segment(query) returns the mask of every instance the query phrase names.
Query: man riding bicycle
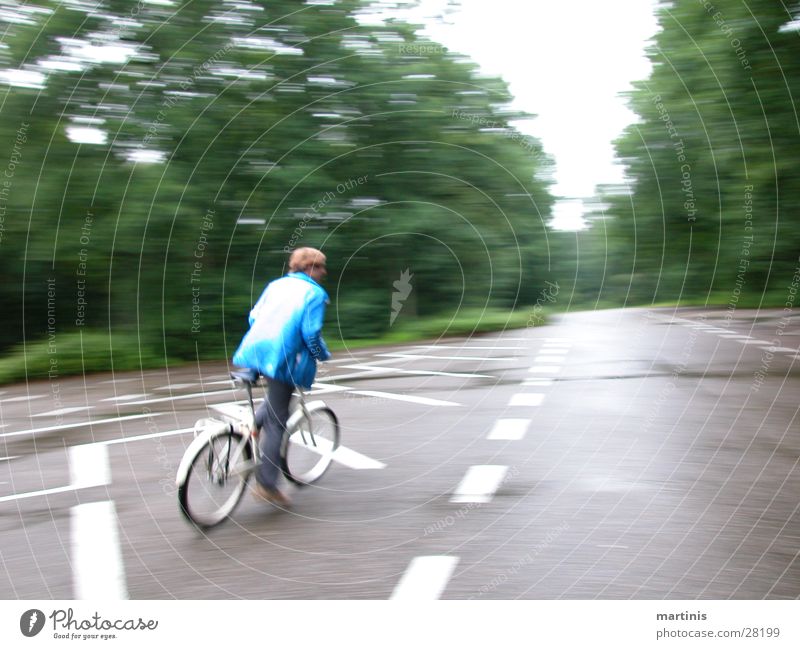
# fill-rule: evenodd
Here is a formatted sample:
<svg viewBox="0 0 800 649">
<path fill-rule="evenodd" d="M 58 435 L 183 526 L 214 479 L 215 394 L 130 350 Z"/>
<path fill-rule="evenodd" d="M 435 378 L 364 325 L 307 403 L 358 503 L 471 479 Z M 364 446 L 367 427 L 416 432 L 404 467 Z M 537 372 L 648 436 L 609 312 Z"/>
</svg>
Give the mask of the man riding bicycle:
<svg viewBox="0 0 800 649">
<path fill-rule="evenodd" d="M 321 334 L 326 306 L 329 302 L 328 294 L 319 284 L 327 274 L 326 257 L 321 251 L 307 246 L 293 251 L 289 259 L 289 274 L 269 283 L 250 313 L 249 320 L 250 327 L 231 360 L 237 365 L 254 369 L 267 378 L 268 386 L 267 397 L 256 412 L 256 427 L 265 431 L 259 438 L 259 447 L 262 457 L 256 476 L 256 493 L 260 498 L 287 508 L 291 502 L 277 487 L 280 462 L 280 447 L 289 414 L 289 403 L 296 385 L 309 389 L 314 381 L 317 361 L 329 360 L 330 354 Z"/>
</svg>

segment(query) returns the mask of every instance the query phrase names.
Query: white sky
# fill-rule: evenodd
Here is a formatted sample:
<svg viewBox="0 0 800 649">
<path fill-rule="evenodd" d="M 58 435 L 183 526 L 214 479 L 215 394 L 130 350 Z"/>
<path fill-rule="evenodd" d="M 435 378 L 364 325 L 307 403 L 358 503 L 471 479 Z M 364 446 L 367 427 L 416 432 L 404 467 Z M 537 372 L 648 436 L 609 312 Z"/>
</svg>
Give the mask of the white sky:
<svg viewBox="0 0 800 649">
<path fill-rule="evenodd" d="M 658 31 L 654 11 L 655 0 L 460 0 L 460 7 L 445 15 L 446 25 L 435 19 L 448 5 L 447 0 L 421 0 L 419 8 L 406 14 L 411 21 L 426 24 L 425 34 L 449 49 L 468 55 L 487 73 L 502 76 L 509 84 L 515 107 L 537 115 L 537 119 L 516 125 L 521 131 L 538 137 L 556 162 L 556 183 L 551 190 L 557 197 L 569 198 L 556 204 L 553 226 L 566 229 L 581 228 L 583 205 L 579 199 L 592 197 L 598 184 L 623 182 L 622 168 L 614 163 L 612 141 L 636 118 L 617 94 L 630 88 L 630 82 L 648 77 L 651 65 L 644 55 L 645 42 Z"/>
</svg>

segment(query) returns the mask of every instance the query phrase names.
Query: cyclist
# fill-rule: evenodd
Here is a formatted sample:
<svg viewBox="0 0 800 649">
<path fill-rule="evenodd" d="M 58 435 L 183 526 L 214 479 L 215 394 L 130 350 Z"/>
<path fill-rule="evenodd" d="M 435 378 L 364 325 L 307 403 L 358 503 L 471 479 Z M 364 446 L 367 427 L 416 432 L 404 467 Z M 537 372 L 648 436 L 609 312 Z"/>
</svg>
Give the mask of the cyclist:
<svg viewBox="0 0 800 649">
<path fill-rule="evenodd" d="M 249 320 L 250 327 L 233 357 L 233 362 L 237 365 L 254 369 L 267 378 L 268 386 L 267 397 L 256 413 L 256 424 L 259 430 L 264 429 L 259 441 L 262 460 L 256 475 L 256 496 L 283 507 L 290 507 L 290 501 L 277 487 L 280 459 L 280 448 L 289 413 L 289 401 L 296 385 L 310 389 L 316 373 L 316 363 L 331 358 L 321 334 L 326 306 L 329 302 L 328 295 L 320 283 L 327 274 L 325 254 L 315 248 L 303 247 L 293 251 L 289 259 L 289 271 L 287 275 L 269 283 L 250 313 Z"/>
</svg>

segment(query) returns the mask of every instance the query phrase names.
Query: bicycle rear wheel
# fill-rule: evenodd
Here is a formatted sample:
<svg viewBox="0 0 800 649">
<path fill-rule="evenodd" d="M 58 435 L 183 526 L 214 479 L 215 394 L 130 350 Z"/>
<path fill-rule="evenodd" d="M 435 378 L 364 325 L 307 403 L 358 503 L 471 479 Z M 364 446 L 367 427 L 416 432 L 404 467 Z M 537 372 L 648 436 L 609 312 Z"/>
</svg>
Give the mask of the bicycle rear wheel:
<svg viewBox="0 0 800 649">
<path fill-rule="evenodd" d="M 185 480 L 178 488 L 178 494 L 181 511 L 190 522 L 202 529 L 213 527 L 227 518 L 236 506 L 244 493 L 253 465 L 252 449 L 248 439 L 238 431 L 226 431 L 212 435 L 204 446 L 199 449 L 193 458 Z"/>
<path fill-rule="evenodd" d="M 332 463 L 335 452 L 339 445 L 340 434 L 338 421 L 334 413 L 326 406 L 321 404 L 310 407 L 293 425 L 292 423 L 284 436 L 281 452 L 282 470 L 287 479 L 298 485 L 306 485 L 314 483 L 322 477 Z"/>
</svg>

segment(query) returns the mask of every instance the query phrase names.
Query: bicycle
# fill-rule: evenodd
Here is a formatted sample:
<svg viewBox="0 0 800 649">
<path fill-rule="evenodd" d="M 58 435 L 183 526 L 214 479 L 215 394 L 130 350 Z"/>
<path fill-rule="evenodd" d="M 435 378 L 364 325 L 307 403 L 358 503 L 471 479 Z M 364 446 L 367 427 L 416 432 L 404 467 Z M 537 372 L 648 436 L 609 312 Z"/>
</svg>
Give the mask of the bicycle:
<svg viewBox="0 0 800 649">
<path fill-rule="evenodd" d="M 248 405 L 221 414 L 221 418 L 204 418 L 196 421 L 193 440 L 187 448 L 179 466 L 176 481 L 180 510 L 190 523 L 202 530 L 213 527 L 229 517 L 243 496 L 250 477 L 261 461 L 255 419 L 253 388 L 257 386 L 261 375 L 254 370 L 241 370 L 230 373 L 234 384 L 247 390 Z M 281 445 L 281 471 L 289 481 L 299 486 L 309 485 L 319 480 L 329 468 L 339 444 L 340 431 L 337 417 L 322 400 L 306 403 L 303 391 L 297 387 L 297 399 L 289 417 Z"/>
</svg>

